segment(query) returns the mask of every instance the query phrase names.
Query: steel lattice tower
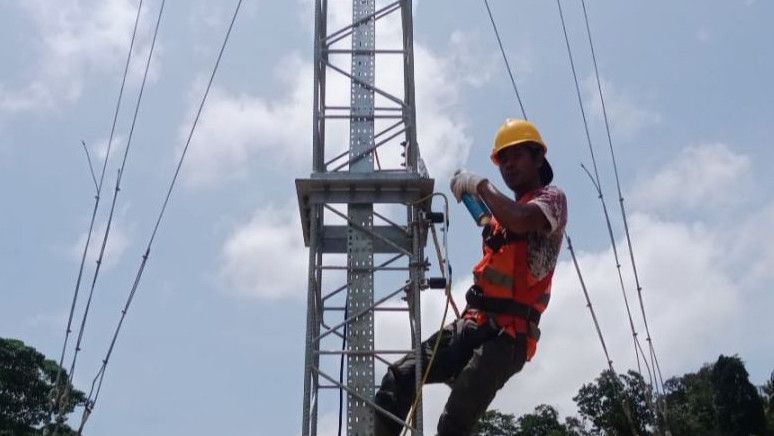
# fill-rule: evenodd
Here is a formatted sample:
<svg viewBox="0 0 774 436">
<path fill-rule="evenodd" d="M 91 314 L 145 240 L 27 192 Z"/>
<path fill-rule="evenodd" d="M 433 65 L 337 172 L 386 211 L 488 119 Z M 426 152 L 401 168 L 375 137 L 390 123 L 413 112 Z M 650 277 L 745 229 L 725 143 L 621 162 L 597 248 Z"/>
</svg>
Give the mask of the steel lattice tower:
<svg viewBox="0 0 774 436">
<path fill-rule="evenodd" d="M 416 137 L 413 50 L 412 0 L 402 0 L 381 4 L 375 0 L 352 0 L 352 22 L 329 33 L 328 0 L 315 0 L 313 136 L 313 171 L 309 178 L 296 180 L 305 243 L 309 248 L 309 265 L 302 435 L 317 435 L 318 410 L 337 408 L 341 394 L 346 398 L 346 428 L 349 435 L 373 435 L 377 367 L 387 364 L 399 354 L 418 353 L 421 341 L 420 290 L 424 287 L 427 264 L 423 254 L 427 233 L 426 218 L 433 186 L 421 160 Z M 375 339 L 376 318 L 395 311 L 407 314 L 409 348 L 401 350 L 380 348 Z M 389 90 L 377 81 L 375 70 L 379 60 L 402 59 L 402 89 Z M 402 31 L 401 46 L 377 48 L 377 25 L 389 20 L 399 20 Z M 335 103 L 337 95 L 329 91 L 333 80 L 349 82 L 350 96 L 348 103 Z M 337 124 L 349 128 L 349 144 L 341 147 L 346 140 L 331 133 L 336 130 Z M 422 409 L 417 407 L 414 435 L 422 432 Z M 404 209 L 399 219 L 394 218 L 396 209 Z M 417 368 L 417 386 L 422 372 Z M 343 362 L 346 368 L 339 382 Z M 335 283 L 337 271 L 342 282 Z M 348 71 L 342 66 L 350 62 Z M 394 417 L 402 422 L 406 417 Z"/>
</svg>

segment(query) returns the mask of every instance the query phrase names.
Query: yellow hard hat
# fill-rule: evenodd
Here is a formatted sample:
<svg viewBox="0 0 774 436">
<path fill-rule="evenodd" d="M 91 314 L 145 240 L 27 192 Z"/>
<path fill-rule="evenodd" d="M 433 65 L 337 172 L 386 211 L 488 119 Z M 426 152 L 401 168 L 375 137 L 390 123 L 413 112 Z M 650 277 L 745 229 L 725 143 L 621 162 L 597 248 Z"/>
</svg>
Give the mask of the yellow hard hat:
<svg viewBox="0 0 774 436">
<path fill-rule="evenodd" d="M 547 146 L 543 141 L 540 134 L 535 126 L 527 120 L 519 119 L 506 119 L 505 123 L 499 128 L 495 136 L 492 152 L 490 157 L 495 165 L 499 165 L 497 158 L 497 154 L 504 149 L 514 146 L 526 143 L 532 143 L 541 147 L 544 153 L 547 153 Z M 548 185 L 551 181 L 553 177 L 553 172 L 551 167 L 546 159 L 542 168 L 541 166 L 541 179 L 544 185 Z"/>
</svg>

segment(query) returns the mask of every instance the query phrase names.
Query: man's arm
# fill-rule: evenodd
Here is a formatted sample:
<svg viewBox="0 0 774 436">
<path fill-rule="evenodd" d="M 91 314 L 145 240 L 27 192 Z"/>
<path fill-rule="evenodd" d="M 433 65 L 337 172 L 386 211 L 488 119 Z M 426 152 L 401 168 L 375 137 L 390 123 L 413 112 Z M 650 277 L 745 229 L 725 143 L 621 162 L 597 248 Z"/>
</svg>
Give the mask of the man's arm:
<svg viewBox="0 0 774 436">
<path fill-rule="evenodd" d="M 540 231 L 547 232 L 551 230 L 551 225 L 541 209 L 536 204 L 530 204 L 522 205 L 509 198 L 497 190 L 495 186 L 485 179 L 477 185 L 477 192 L 480 197 L 487 205 L 500 224 L 508 230 L 515 233 L 525 233 L 533 231 Z"/>
</svg>

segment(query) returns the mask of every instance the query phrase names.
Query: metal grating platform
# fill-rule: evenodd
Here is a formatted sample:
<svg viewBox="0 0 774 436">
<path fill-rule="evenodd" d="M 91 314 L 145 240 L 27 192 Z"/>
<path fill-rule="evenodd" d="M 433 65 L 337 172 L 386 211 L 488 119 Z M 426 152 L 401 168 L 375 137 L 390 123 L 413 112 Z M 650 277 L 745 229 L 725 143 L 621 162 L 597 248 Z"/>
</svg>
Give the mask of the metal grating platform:
<svg viewBox="0 0 774 436">
<path fill-rule="evenodd" d="M 418 206 L 424 210 L 429 211 L 431 199 L 427 197 L 433 194 L 434 180 L 417 176 L 404 172 L 376 172 L 366 175 L 351 173 L 329 173 L 313 174 L 311 178 L 296 179 L 297 195 L 305 245 L 309 247 L 310 223 L 311 207 L 316 204 L 371 204 L 375 203 L 392 204 L 401 204 L 424 199 Z M 332 229 L 328 236 L 332 237 L 338 235 L 338 230 Z M 325 251 L 328 252 L 346 252 L 344 251 Z M 410 243 L 408 242 L 407 247 L 410 251 Z M 377 252 L 392 252 L 389 250 Z"/>
</svg>

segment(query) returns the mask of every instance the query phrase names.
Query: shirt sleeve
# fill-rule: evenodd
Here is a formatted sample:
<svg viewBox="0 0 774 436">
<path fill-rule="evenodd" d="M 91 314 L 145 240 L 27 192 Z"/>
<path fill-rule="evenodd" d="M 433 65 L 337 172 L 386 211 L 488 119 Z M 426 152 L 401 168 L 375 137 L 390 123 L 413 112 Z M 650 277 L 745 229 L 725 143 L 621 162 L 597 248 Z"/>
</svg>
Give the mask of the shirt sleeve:
<svg viewBox="0 0 774 436">
<path fill-rule="evenodd" d="M 550 233 L 564 230 L 567 220 L 567 207 L 566 196 L 562 190 L 554 186 L 548 186 L 541 189 L 535 197 L 528 202 L 528 204 L 534 204 L 539 207 L 547 219 L 551 228 Z"/>
</svg>

